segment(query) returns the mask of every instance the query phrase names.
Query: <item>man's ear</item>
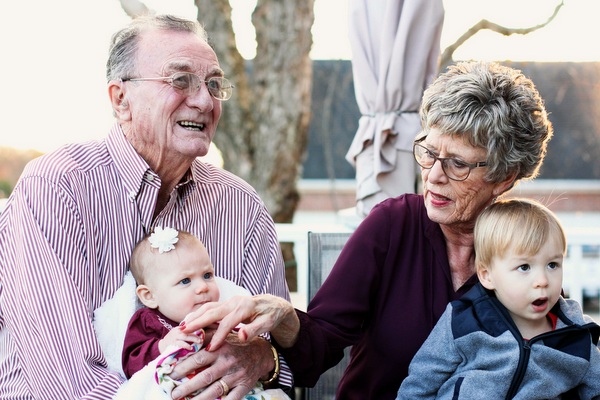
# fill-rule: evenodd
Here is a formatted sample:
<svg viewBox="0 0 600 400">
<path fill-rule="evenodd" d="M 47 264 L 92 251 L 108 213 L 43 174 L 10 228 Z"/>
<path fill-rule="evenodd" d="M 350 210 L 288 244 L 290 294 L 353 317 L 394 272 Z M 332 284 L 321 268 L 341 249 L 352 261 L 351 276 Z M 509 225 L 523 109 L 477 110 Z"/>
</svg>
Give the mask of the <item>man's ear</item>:
<svg viewBox="0 0 600 400">
<path fill-rule="evenodd" d="M 140 300 L 145 306 L 149 308 L 155 309 L 159 306 L 158 305 L 152 293 L 149 288 L 145 285 L 138 285 L 136 289 L 136 294 Z"/>
<path fill-rule="evenodd" d="M 108 88 L 109 96 L 112 105 L 113 113 L 118 120 L 123 121 L 127 121 L 131 119 L 131 114 L 128 103 L 126 97 L 124 82 L 117 80 L 113 80 L 109 82 Z"/>
<path fill-rule="evenodd" d="M 490 290 L 494 290 L 494 285 L 491 278 L 489 269 L 486 267 L 482 267 L 478 266 L 477 269 L 477 275 L 480 282 L 486 289 Z"/>
</svg>

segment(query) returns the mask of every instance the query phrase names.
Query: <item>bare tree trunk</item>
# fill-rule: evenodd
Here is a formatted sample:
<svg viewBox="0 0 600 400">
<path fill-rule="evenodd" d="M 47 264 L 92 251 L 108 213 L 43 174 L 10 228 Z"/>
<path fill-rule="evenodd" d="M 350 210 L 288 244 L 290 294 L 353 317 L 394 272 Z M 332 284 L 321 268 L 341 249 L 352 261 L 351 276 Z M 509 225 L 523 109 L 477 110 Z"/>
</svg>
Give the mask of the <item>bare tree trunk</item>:
<svg viewBox="0 0 600 400">
<path fill-rule="evenodd" d="M 226 168 L 251 183 L 258 191 L 276 222 L 291 222 L 299 200 L 297 184 L 302 172 L 302 163 L 305 152 L 310 118 L 310 98 L 312 78 L 312 62 L 308 56 L 313 42 L 310 30 L 314 21 L 313 0 L 297 1 L 258 0 L 253 19 L 258 42 L 257 55 L 253 63 L 250 75 L 246 74 L 245 63 L 236 48 L 231 21 L 231 8 L 228 0 L 204 1 L 196 0 L 198 19 L 207 30 L 222 67 L 236 85 L 233 98 L 224 104 L 224 109 L 215 142 L 222 153 Z"/>
<path fill-rule="evenodd" d="M 314 21 L 314 1 L 295 1 L 259 0 L 253 19 L 257 32 L 258 51 L 254 67 L 254 78 L 257 84 L 258 108 L 261 124 L 257 126 L 256 147 L 265 150 L 265 154 L 256 155 L 259 162 L 253 172 L 253 182 L 260 188 L 266 188 L 266 203 L 272 207 L 272 214 L 277 222 L 291 222 L 299 199 L 296 184 L 302 172 L 302 163 L 306 147 L 310 115 L 310 98 L 312 82 L 312 62 L 309 57 L 312 41 L 311 29 Z"/>
<path fill-rule="evenodd" d="M 231 7 L 228 0 L 221 0 L 209 1 L 195 0 L 198 11 L 197 20 L 204 26 L 209 35 L 209 40 L 216 52 L 221 66 L 227 76 L 235 85 L 234 93 L 231 99 L 223 103 L 223 111 L 215 139 L 215 143 L 223 155 L 225 168 L 233 172 L 248 181 L 249 173 L 252 169 L 254 161 L 252 155 L 255 151 L 249 147 L 251 137 L 255 129 L 255 117 L 253 113 L 251 102 L 252 91 L 248 84 L 245 62 L 237 50 L 231 19 Z"/>
</svg>

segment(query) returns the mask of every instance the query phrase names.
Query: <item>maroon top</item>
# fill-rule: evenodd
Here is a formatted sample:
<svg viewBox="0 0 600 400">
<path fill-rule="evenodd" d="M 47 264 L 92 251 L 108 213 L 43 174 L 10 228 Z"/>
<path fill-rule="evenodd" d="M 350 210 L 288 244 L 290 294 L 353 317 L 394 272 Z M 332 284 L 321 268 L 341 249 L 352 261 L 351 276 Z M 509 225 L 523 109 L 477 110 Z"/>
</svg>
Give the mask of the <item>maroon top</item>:
<svg viewBox="0 0 600 400">
<path fill-rule="evenodd" d="M 135 373 L 140 370 L 150 362 L 157 358 L 160 354 L 158 343 L 172 328 L 179 325 L 166 317 L 157 310 L 144 307 L 136 311 L 129 322 L 124 342 L 122 357 L 122 364 L 125 375 L 128 379 Z"/>
<path fill-rule="evenodd" d="M 439 225 L 428 219 L 422 195 L 404 195 L 380 203 L 360 225 L 345 246 L 331 273 L 308 306 L 308 313 L 297 311 L 301 324 L 298 342 L 290 349 L 281 350 L 292 369 L 297 386 L 314 386 L 320 375 L 341 360 L 344 348 L 353 344 L 351 361 L 338 387 L 336 399 L 395 399 L 400 384 L 407 375 L 410 361 L 430 332 L 450 301 L 460 297 L 478 281 L 475 274 L 457 293 L 453 289 L 444 238 Z"/>
</svg>

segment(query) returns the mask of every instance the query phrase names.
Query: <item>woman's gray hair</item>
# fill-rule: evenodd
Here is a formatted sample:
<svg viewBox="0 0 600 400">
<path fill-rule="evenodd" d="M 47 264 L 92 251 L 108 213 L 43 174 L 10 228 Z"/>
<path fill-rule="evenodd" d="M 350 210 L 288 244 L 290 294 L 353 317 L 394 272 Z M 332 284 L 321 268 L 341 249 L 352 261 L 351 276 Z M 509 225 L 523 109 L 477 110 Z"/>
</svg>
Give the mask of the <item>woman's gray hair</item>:
<svg viewBox="0 0 600 400">
<path fill-rule="evenodd" d="M 423 131 L 418 138 L 423 139 L 431 128 L 437 128 L 444 134 L 465 137 L 472 146 L 485 148 L 487 152 L 488 171 L 484 179 L 491 182 L 500 182 L 516 173 L 515 182 L 524 179 L 534 178 L 538 173 L 547 150 L 547 144 L 553 133 L 552 125 L 548 118 L 543 101 L 533 83 L 519 71 L 496 63 L 486 62 L 464 62 L 450 67 L 431 84 L 424 93 L 420 112 Z"/>
<path fill-rule="evenodd" d="M 184 19 L 170 15 L 146 15 L 133 19 L 128 26 L 115 33 L 112 37 L 109 50 L 109 56 L 106 67 L 106 76 L 108 81 L 126 78 L 135 70 L 136 53 L 137 53 L 141 33 L 149 29 L 160 29 L 172 31 L 187 32 L 195 34 L 208 43 L 207 33 L 198 21 Z"/>
</svg>

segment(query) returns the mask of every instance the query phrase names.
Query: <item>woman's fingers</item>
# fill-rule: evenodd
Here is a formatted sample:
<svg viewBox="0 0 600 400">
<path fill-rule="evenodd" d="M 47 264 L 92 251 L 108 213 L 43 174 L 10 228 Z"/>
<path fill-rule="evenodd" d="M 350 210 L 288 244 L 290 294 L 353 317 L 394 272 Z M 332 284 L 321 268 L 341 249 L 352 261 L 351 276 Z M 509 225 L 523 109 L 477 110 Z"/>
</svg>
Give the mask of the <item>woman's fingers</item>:
<svg viewBox="0 0 600 400">
<path fill-rule="evenodd" d="M 246 341 L 266 332 L 272 332 L 276 330 L 277 337 L 282 337 L 286 343 L 294 343 L 299 325 L 293 306 L 289 302 L 282 298 L 267 294 L 251 296 L 237 296 L 223 303 L 207 303 L 197 310 L 190 314 L 184 319 L 183 328 L 186 333 L 199 328 L 203 328 L 215 323 L 220 324 L 211 338 L 209 350 L 214 351 L 220 347 L 229 333 L 239 326 L 238 338 L 242 341 Z"/>
<path fill-rule="evenodd" d="M 204 304 L 198 309 L 187 315 L 181 323 L 182 329 L 186 332 L 191 332 L 195 330 L 208 327 L 211 325 L 218 323 L 236 307 L 236 296 L 228 301 L 221 303 L 213 302 Z"/>
</svg>

